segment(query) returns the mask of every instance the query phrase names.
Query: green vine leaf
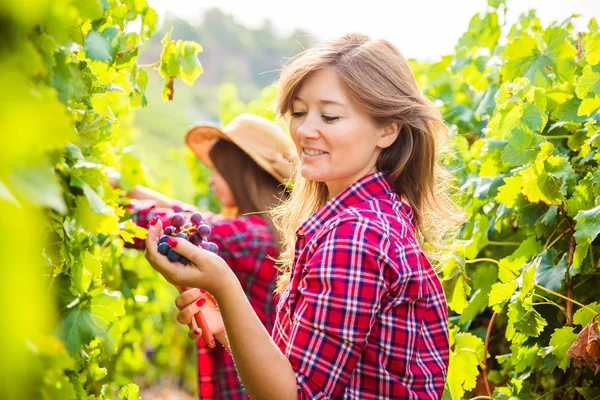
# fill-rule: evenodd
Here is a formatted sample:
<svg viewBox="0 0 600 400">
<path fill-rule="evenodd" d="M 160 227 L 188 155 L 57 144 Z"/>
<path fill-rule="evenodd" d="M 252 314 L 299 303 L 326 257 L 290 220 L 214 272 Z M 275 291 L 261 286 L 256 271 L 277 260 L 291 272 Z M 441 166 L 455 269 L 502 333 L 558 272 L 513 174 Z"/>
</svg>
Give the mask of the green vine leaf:
<svg viewBox="0 0 600 400">
<path fill-rule="evenodd" d="M 531 306 L 526 306 L 520 302 L 513 302 L 509 304 L 508 311 L 509 323 L 513 325 L 515 330 L 529 336 L 538 337 L 543 330 L 547 323 L 545 319 Z"/>
<path fill-rule="evenodd" d="M 566 353 L 576 339 L 577 338 L 577 334 L 573 332 L 574 328 L 572 327 L 561 327 L 563 328 L 556 329 L 552 335 L 549 343 L 552 347 L 551 351 L 557 358 L 559 362 L 559 367 L 565 372 L 569 366 L 571 361 L 570 357 L 566 356 Z"/>
<path fill-rule="evenodd" d="M 465 392 L 473 389 L 476 385 L 476 379 L 479 373 L 478 367 L 480 362 L 483 358 L 484 343 L 481 339 L 469 333 L 460 332 L 454 338 L 454 346 L 450 356 L 450 361 L 447 379 L 452 397 L 458 399 L 463 398 Z"/>
</svg>

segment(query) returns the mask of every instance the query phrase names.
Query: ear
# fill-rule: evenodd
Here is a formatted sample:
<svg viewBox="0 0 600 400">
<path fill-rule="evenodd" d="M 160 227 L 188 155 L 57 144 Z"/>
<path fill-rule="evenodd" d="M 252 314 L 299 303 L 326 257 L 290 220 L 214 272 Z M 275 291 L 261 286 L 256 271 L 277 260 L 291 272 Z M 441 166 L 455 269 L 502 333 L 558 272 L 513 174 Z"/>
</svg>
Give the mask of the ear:
<svg viewBox="0 0 600 400">
<path fill-rule="evenodd" d="M 386 126 L 382 127 L 379 133 L 379 137 L 377 141 L 377 146 L 383 149 L 389 147 L 395 142 L 398 137 L 400 133 L 400 129 L 402 128 L 402 124 L 398 122 L 393 122 Z"/>
</svg>

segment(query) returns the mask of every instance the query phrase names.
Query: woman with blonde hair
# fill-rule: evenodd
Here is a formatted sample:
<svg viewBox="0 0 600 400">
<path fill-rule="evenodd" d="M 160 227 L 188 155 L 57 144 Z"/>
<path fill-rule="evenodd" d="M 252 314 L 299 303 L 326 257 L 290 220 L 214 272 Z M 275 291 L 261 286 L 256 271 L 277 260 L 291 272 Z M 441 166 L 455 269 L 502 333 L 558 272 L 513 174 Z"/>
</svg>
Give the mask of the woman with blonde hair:
<svg viewBox="0 0 600 400">
<path fill-rule="evenodd" d="M 450 178 L 437 161 L 440 145 L 447 131 L 439 112 L 420 91 L 405 58 L 386 40 L 372 40 L 363 34 L 347 34 L 337 39 L 323 42 L 299 54 L 282 71 L 276 108 L 280 116 L 286 119 L 301 161 L 290 198 L 271 213 L 284 239 L 280 260 L 279 299 L 275 326 L 271 336 L 265 331 L 220 257 L 179 240 L 175 250 L 192 261 L 187 267 L 172 263 L 155 251 L 149 251 L 146 258 L 168 281 L 194 288 L 183 293 L 176 299 L 179 323 L 189 323 L 196 312 L 202 308 L 214 335 L 231 350 L 241 381 L 252 399 L 379 399 L 388 398 L 439 399 L 443 393 L 449 354 L 446 301 L 439 279 L 424 252 L 427 248 L 442 250 L 457 231 L 464 217 L 443 188 Z M 155 249 L 162 227 L 158 224 L 149 229 L 148 249 Z M 199 308 L 197 301 L 207 297 L 203 290 L 210 292 L 218 304 L 208 301 Z"/>
</svg>

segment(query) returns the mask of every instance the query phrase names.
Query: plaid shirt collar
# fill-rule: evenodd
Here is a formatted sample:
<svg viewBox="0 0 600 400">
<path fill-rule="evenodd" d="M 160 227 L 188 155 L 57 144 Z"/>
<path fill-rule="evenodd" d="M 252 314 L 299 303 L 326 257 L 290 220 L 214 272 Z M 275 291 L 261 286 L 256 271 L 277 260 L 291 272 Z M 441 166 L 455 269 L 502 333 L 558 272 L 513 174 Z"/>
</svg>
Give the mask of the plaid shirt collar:
<svg viewBox="0 0 600 400">
<path fill-rule="evenodd" d="M 326 222 L 343 210 L 355 205 L 370 198 L 380 196 L 384 194 L 393 193 L 393 190 L 386 179 L 386 175 L 382 172 L 376 172 L 363 177 L 346 188 L 336 196 L 330 200 L 320 209 L 304 222 L 296 231 L 296 236 L 308 236 L 313 233 Z"/>
</svg>

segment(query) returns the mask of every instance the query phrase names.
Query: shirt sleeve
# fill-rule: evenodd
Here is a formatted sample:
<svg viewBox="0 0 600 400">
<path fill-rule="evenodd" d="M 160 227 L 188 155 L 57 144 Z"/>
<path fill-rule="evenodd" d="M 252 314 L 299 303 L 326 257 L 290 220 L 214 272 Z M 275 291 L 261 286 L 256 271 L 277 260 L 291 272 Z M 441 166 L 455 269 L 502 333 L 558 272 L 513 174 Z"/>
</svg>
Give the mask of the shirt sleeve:
<svg viewBox="0 0 600 400">
<path fill-rule="evenodd" d="M 255 261 L 264 259 L 267 255 L 266 249 L 270 244 L 271 238 L 267 238 L 259 232 L 257 232 L 258 227 L 255 226 L 250 222 L 242 218 L 225 218 L 215 219 L 210 217 L 205 219 L 205 223 L 211 226 L 211 234 L 209 240 L 215 243 L 219 248 L 218 254 L 227 261 L 230 267 L 241 280 L 249 274 L 255 274 L 260 271 L 255 270 L 256 265 L 261 265 Z M 243 260 L 246 262 L 233 262 L 234 259 Z"/>
<path fill-rule="evenodd" d="M 222 216 L 210 213 L 203 213 L 203 222 L 211 227 L 211 233 L 208 240 L 214 243 L 218 246 L 218 250 L 217 254 L 231 267 L 234 263 L 234 249 L 236 245 L 236 241 L 232 241 L 232 237 L 236 235 L 236 226 L 230 221 L 228 221 L 224 218 Z"/>
<path fill-rule="evenodd" d="M 350 377 L 364 348 L 380 309 L 382 300 L 387 291 L 382 269 L 386 259 L 378 247 L 384 239 L 381 233 L 369 226 L 369 222 L 363 219 L 345 220 L 333 228 L 319 241 L 311 258 L 299 273 L 303 274 L 298 286 L 298 293 L 286 354 L 295 371 L 300 399 L 328 399 L 340 396 Z"/>
</svg>

